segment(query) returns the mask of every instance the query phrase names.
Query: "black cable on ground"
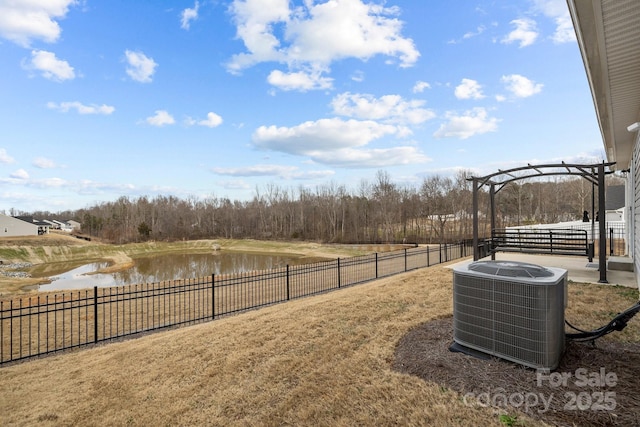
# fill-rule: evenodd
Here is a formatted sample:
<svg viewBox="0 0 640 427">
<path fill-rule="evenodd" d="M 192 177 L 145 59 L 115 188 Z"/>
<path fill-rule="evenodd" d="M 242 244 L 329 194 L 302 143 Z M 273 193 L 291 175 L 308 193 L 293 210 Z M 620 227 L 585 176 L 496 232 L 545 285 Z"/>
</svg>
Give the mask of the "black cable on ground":
<svg viewBox="0 0 640 427">
<path fill-rule="evenodd" d="M 565 320 L 566 324 L 573 329 L 579 331 L 578 333 L 565 333 L 565 338 L 575 341 L 593 341 L 596 339 L 615 331 L 620 331 L 624 329 L 629 321 L 640 311 L 640 301 L 639 301 L 628 309 L 617 315 L 606 325 L 593 331 L 586 331 L 578 328 L 572 325 L 567 321 Z"/>
</svg>

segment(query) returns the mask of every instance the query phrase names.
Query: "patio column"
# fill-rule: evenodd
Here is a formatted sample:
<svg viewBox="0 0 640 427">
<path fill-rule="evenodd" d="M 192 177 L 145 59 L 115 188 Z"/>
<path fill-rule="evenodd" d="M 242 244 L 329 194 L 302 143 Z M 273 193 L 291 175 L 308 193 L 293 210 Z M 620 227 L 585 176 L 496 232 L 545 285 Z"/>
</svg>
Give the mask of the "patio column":
<svg viewBox="0 0 640 427">
<path fill-rule="evenodd" d="M 605 192 L 605 165 L 604 162 L 598 165 L 598 201 L 599 205 L 598 209 L 599 227 L 599 272 L 600 274 L 599 283 L 608 283 L 607 276 L 607 267 L 606 263 L 607 259 L 606 232 Z"/>
<path fill-rule="evenodd" d="M 474 177 L 473 182 L 472 204 L 473 214 L 473 260 L 476 261 L 479 259 L 478 236 L 478 182 Z"/>
</svg>

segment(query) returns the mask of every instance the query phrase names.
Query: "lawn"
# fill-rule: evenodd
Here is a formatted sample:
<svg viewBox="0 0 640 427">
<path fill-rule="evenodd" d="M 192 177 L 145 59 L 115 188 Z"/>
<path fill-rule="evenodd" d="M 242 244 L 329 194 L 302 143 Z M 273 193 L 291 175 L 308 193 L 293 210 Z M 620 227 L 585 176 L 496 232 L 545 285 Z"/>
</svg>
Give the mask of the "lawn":
<svg viewBox="0 0 640 427">
<path fill-rule="evenodd" d="M 419 425 L 440 426 L 463 425 L 504 425 L 514 422 L 529 426 L 546 425 L 515 409 L 496 409 L 475 404 L 447 384 L 428 381 L 393 369 L 397 344 L 409 333 L 427 322 L 441 321 L 452 315 L 451 270 L 441 265 L 410 272 L 321 295 L 281 304 L 202 324 L 148 335 L 143 337 L 43 358 L 0 368 L 0 425 L 320 425 Z M 574 323 L 591 327 L 599 326 L 637 300 L 637 292 L 606 286 L 571 284 L 568 315 Z M 610 335 L 605 339 L 636 343 L 640 341 L 640 322 L 635 318 L 624 331 Z"/>
</svg>

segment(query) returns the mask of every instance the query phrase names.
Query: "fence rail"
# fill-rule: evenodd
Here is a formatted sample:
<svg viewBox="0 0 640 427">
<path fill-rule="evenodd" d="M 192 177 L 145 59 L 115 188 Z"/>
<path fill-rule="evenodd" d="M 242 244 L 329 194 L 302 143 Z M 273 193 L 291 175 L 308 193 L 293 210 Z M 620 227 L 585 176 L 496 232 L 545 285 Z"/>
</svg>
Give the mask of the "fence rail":
<svg viewBox="0 0 640 427">
<path fill-rule="evenodd" d="M 534 253 L 534 254 L 579 255 L 590 256 L 589 244 L 587 236 L 587 231 L 583 230 L 567 229 L 530 229 L 528 230 L 494 230 L 492 234 L 492 239 L 491 243 L 492 251 Z"/>
<path fill-rule="evenodd" d="M 473 252 L 471 241 L 433 247 L 420 247 L 385 253 L 381 253 L 267 270 L 236 274 L 212 275 L 208 277 L 115 287 L 90 289 L 47 295 L 40 295 L 0 301 L 0 365 L 16 361 L 102 342 L 164 328 L 213 320 L 227 315 L 342 288 L 384 277 L 465 257 Z"/>
</svg>

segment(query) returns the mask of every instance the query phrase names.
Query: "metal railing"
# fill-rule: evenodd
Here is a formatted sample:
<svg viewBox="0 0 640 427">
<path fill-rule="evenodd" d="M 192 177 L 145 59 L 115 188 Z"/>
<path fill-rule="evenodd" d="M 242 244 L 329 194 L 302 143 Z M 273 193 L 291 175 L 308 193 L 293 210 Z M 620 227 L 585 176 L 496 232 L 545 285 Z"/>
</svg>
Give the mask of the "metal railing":
<svg viewBox="0 0 640 427">
<path fill-rule="evenodd" d="M 8 363 L 160 329 L 212 320 L 227 315 L 338 289 L 396 274 L 433 265 L 464 257 L 473 253 L 471 240 L 437 247 L 421 247 L 274 269 L 235 274 L 216 275 L 194 279 L 177 280 L 155 283 L 91 289 L 10 299 L 0 301 L 0 365 Z"/>
<path fill-rule="evenodd" d="M 589 244 L 587 236 L 587 231 L 583 230 L 567 229 L 530 229 L 528 230 L 494 230 L 492 233 L 492 241 L 491 243 L 492 251 L 515 252 L 558 255 L 581 255 L 590 256 Z"/>
</svg>

